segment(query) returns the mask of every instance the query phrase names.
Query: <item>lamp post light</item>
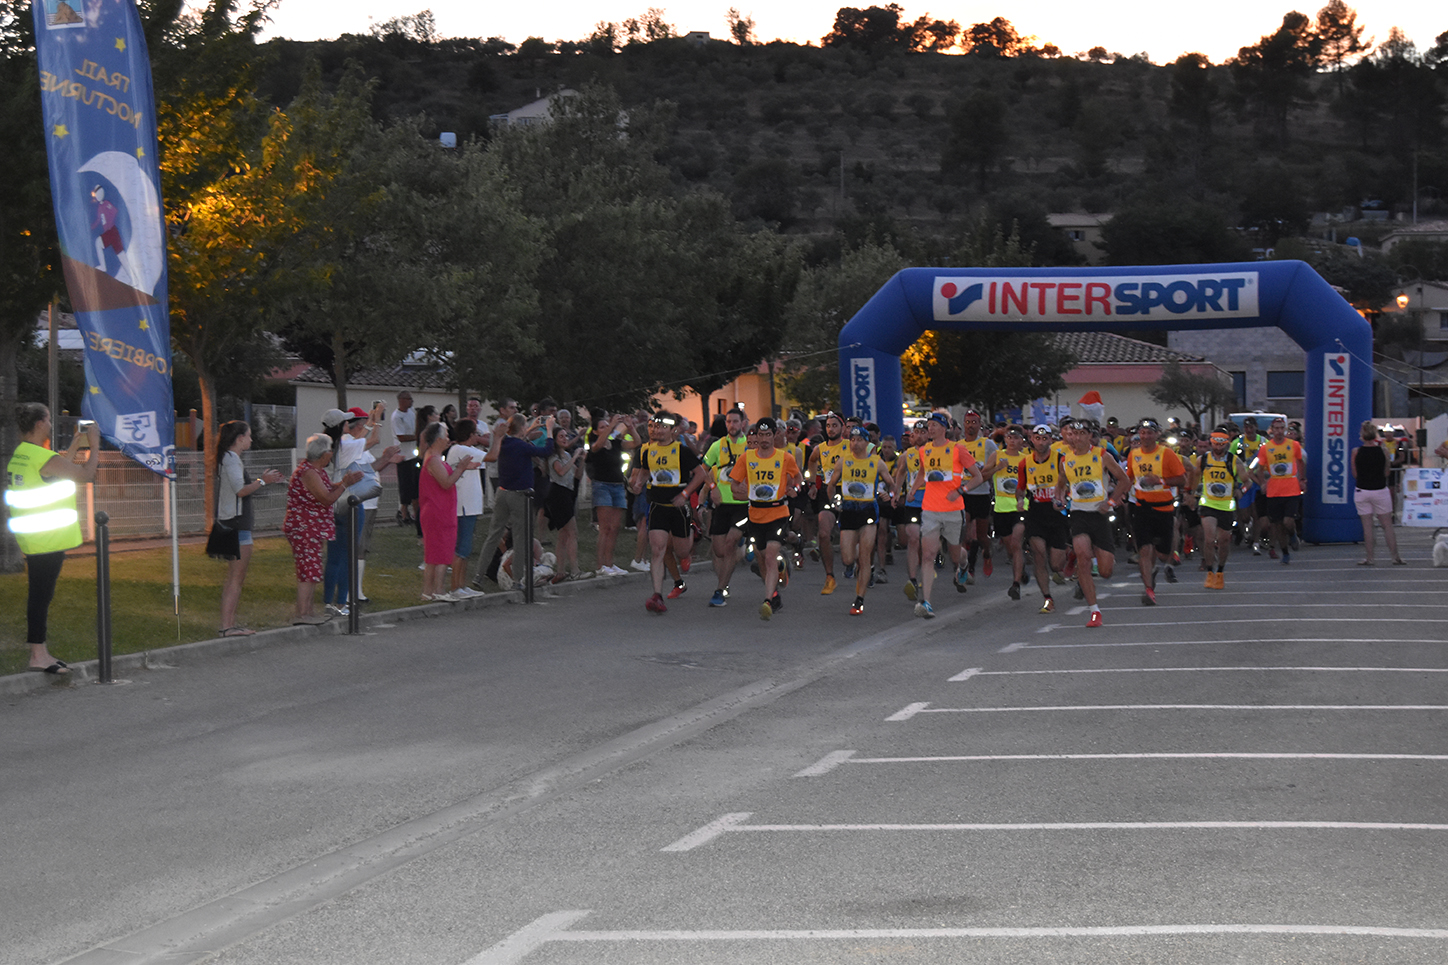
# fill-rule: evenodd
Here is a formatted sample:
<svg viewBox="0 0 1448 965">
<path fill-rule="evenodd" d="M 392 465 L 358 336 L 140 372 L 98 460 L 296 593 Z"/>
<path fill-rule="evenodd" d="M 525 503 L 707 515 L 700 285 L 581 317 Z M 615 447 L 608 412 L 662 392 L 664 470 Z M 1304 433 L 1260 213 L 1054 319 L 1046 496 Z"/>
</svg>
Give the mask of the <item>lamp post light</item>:
<svg viewBox="0 0 1448 965">
<path fill-rule="evenodd" d="M 1417 366 L 1419 370 L 1419 389 L 1417 399 L 1417 414 L 1421 427 L 1424 413 L 1425 375 L 1424 361 L 1425 345 L 1425 337 L 1422 321 L 1424 282 L 1420 272 L 1413 266 L 1405 264 L 1399 273 L 1400 290 L 1395 299 L 1399 309 L 1408 312 L 1417 330 L 1419 347 Z M 1417 304 L 1410 309 L 1413 299 L 1408 290 L 1408 285 L 1416 283 Z M 1413 279 L 1404 279 L 1404 271 L 1412 271 Z"/>
</svg>

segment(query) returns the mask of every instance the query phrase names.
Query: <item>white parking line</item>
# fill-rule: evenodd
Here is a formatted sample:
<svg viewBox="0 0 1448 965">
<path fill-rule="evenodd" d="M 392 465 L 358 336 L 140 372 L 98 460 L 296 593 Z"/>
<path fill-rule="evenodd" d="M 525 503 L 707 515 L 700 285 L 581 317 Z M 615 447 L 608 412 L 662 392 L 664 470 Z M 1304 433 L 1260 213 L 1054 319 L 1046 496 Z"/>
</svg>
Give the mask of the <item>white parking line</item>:
<svg viewBox="0 0 1448 965">
<path fill-rule="evenodd" d="M 1162 704 L 1110 705 L 1068 705 L 937 708 L 923 703 L 910 705 L 885 720 L 890 722 L 909 719 L 917 714 L 932 713 L 997 713 L 1020 712 L 1107 711 L 1176 710 L 1249 711 L 1447 711 L 1448 705 L 1288 705 Z"/>
<path fill-rule="evenodd" d="M 1227 641 L 1219 640 L 1128 641 L 1089 643 L 1035 644 L 1024 642 L 1010 645 L 998 652 L 1016 652 L 1027 649 L 1099 648 L 1122 647 L 1155 647 L 1208 645 L 1213 646 L 1249 644 L 1256 645 L 1264 642 L 1249 640 Z M 1371 638 L 1310 638 L 1290 637 L 1270 639 L 1270 644 L 1300 643 L 1394 644 L 1444 644 L 1442 639 L 1393 639 Z"/>
<path fill-rule="evenodd" d="M 569 930 L 567 926 L 588 916 L 590 911 L 565 911 L 544 916 L 468 961 L 467 965 L 516 965 L 530 953 L 548 942 L 588 943 L 593 942 L 705 942 L 937 940 L 1112 938 L 1231 935 L 1353 937 L 1448 940 L 1448 929 L 1395 927 L 1363 925 L 1240 923 L 1119 925 L 1087 926 L 889 928 L 873 929 L 673 929 Z"/>
<path fill-rule="evenodd" d="M 1448 761 L 1448 755 L 1434 755 L 1383 753 L 1283 752 L 1170 752 L 1014 755 L 951 755 L 865 758 L 853 756 L 858 752 L 847 750 L 833 752 L 814 764 L 792 776 L 799 778 L 822 776 L 845 764 L 968 763 L 1006 762 L 1157 760 L 1191 759 L 1196 760 L 1296 760 Z"/>
<path fill-rule="evenodd" d="M 1375 618 L 1326 618 L 1335 623 L 1370 623 L 1374 624 L 1393 623 L 1424 623 L 1441 624 L 1448 623 L 1448 619 L 1419 618 L 1377 617 Z M 1313 622 L 1298 616 L 1282 616 L 1284 617 L 1218 620 L 1210 621 L 1215 626 L 1234 624 L 1251 624 L 1292 623 Z M 1184 621 L 1115 623 L 1109 625 L 1114 629 L 1124 629 L 1167 626 L 1200 626 L 1201 620 Z M 1062 629 L 1079 630 L 1088 629 L 1083 625 L 1052 626 L 1037 631 L 1043 633 Z M 1113 619 L 1128 612 L 1141 612 L 1122 607 L 1111 610 Z"/>
<path fill-rule="evenodd" d="M 946 682 L 962 682 L 974 677 L 993 676 L 1054 675 L 1138 673 L 1249 672 L 1308 672 L 1395 673 L 1448 673 L 1448 668 L 1360 667 L 1336 666 L 1209 666 L 1203 667 L 1099 668 L 999 671 L 987 671 L 982 668 L 970 668 L 950 678 Z"/>
<path fill-rule="evenodd" d="M 660 850 L 667 852 L 682 852 L 695 849 L 725 834 L 744 833 L 901 832 L 1038 832 L 1071 831 L 1259 830 L 1347 830 L 1370 831 L 1448 831 L 1448 824 L 1368 822 L 1308 821 L 1191 821 L 1169 822 L 1047 822 L 1025 823 L 930 823 L 908 824 L 869 823 L 855 824 L 743 824 L 753 813 L 745 812 L 726 815 Z"/>
</svg>

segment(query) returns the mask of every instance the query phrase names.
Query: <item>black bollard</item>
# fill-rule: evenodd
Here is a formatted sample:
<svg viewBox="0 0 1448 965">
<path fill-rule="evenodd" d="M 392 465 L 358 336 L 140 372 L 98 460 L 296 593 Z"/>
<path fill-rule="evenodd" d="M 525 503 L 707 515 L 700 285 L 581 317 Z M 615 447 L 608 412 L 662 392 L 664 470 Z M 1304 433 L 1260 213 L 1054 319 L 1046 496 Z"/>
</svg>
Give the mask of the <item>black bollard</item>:
<svg viewBox="0 0 1448 965">
<path fill-rule="evenodd" d="M 357 523 L 359 515 L 362 511 L 360 507 L 361 500 L 356 495 L 348 495 L 346 521 L 349 536 L 348 565 L 349 569 L 348 580 L 348 634 L 357 635 L 360 629 L 360 582 L 358 577 L 359 549 L 360 540 Z"/>
<path fill-rule="evenodd" d="M 98 677 L 98 682 L 104 684 L 113 683 L 112 664 L 112 639 L 110 587 L 108 514 L 103 511 L 96 513 L 97 593 Z"/>
<path fill-rule="evenodd" d="M 516 571 L 516 563 L 521 552 L 524 558 L 523 571 L 524 593 L 524 602 L 531 605 L 534 601 L 534 563 L 532 550 L 534 539 L 534 510 L 532 498 L 533 494 L 532 489 L 524 492 L 525 500 L 525 514 L 524 537 L 521 550 L 516 539 L 514 543 L 514 562 Z"/>
</svg>

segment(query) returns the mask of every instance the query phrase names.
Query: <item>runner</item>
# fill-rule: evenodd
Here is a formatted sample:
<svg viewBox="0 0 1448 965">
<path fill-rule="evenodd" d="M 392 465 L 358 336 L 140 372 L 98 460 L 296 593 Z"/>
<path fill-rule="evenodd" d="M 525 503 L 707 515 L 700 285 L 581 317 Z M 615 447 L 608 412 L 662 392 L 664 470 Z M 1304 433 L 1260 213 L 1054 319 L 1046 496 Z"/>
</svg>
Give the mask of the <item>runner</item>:
<svg viewBox="0 0 1448 965">
<path fill-rule="evenodd" d="M 1077 562 L 1076 572 L 1081 596 L 1091 608 L 1087 628 L 1100 627 L 1103 622 L 1097 599 L 1091 565 L 1093 550 L 1100 578 L 1109 579 L 1114 569 L 1114 543 L 1108 514 L 1118 505 L 1131 483 L 1116 461 L 1100 447 L 1093 446 L 1092 427 L 1089 423 L 1080 420 L 1070 423 L 1063 435 L 1072 448 L 1062 457 L 1055 504 L 1064 509 L 1070 499 L 1070 529 Z M 1107 496 L 1106 475 L 1117 481 L 1114 490 Z"/>
<path fill-rule="evenodd" d="M 920 516 L 923 492 L 914 486 L 920 467 L 918 447 L 928 441 L 926 421 L 921 420 L 914 424 L 913 432 L 906 430 L 907 445 L 896 464 L 895 482 L 897 489 L 905 498 L 897 500 L 894 517 L 897 531 L 905 543 L 907 579 L 903 592 L 912 603 L 919 598 L 921 562 Z"/>
<path fill-rule="evenodd" d="M 1202 526 L 1202 556 L 1207 573 L 1204 585 L 1205 589 L 1224 589 L 1224 568 L 1233 542 L 1232 533 L 1236 519 L 1235 495 L 1243 480 L 1251 478 L 1250 473 L 1240 458 L 1229 451 L 1229 434 L 1220 426 L 1210 435 L 1210 447 L 1189 470 L 1194 480 L 1189 485 L 1189 498 L 1196 503 Z"/>
<path fill-rule="evenodd" d="M 663 582 L 666 569 L 665 555 L 672 549 L 674 561 L 687 558 L 692 549 L 688 498 L 707 483 L 707 475 L 696 454 L 676 439 L 679 420 L 661 412 L 650 421 L 650 442 L 641 447 L 639 464 L 633 470 L 630 487 L 633 492 L 646 491 L 649 505 L 647 518 L 648 542 L 651 553 L 650 571 L 654 592 L 645 605 L 650 612 L 661 614 L 667 610 L 663 594 Z M 676 575 L 669 599 L 677 598 L 688 588 L 680 575 Z"/>
<path fill-rule="evenodd" d="M 838 462 L 847 448 L 843 436 L 845 421 L 831 411 L 824 419 L 825 441 L 814 447 L 810 455 L 809 470 L 814 488 L 812 509 L 818 520 L 818 549 L 810 554 L 822 561 L 826 576 L 821 595 L 830 595 L 836 590 L 836 581 L 833 572 L 834 565 L 832 540 L 836 517 L 835 506 L 827 500 L 827 491 Z"/>
<path fill-rule="evenodd" d="M 868 430 L 856 426 L 849 432 L 849 448 L 838 464 L 838 472 L 829 485 L 829 496 L 838 498 L 840 509 L 840 553 L 846 579 L 854 576 L 856 596 L 849 612 L 853 615 L 863 614 L 865 593 L 868 587 L 877 529 L 881 516 L 879 504 L 876 498 L 877 487 L 884 485 L 892 503 L 898 490 L 880 454 L 869 452 L 870 443 Z"/>
<path fill-rule="evenodd" d="M 1136 542 L 1141 577 L 1144 589 L 1141 601 L 1143 605 L 1155 605 L 1156 564 L 1159 557 L 1165 563 L 1168 582 L 1175 582 L 1171 555 L 1175 537 L 1174 523 L 1176 500 L 1171 488 L 1183 485 L 1186 481 L 1185 470 L 1176 451 L 1159 444 L 1160 426 L 1156 420 L 1148 418 L 1138 424 L 1141 446 L 1129 450 L 1126 462 L 1126 474 L 1132 482 L 1130 519 Z"/>
<path fill-rule="evenodd" d="M 727 435 L 715 441 L 706 452 L 703 462 L 712 474 L 713 490 L 711 496 L 712 510 L 709 529 L 714 568 L 717 584 L 709 603 L 710 607 L 724 607 L 727 603 L 730 580 L 741 555 L 740 545 L 748 508 L 747 501 L 736 498 L 729 480 L 729 474 L 734 464 L 745 452 L 747 442 L 745 434 L 746 416 L 742 410 L 735 408 L 728 411 L 724 418 Z"/>
<path fill-rule="evenodd" d="M 929 441 L 919 449 L 920 471 L 915 480 L 915 491 L 923 491 L 921 522 L 921 552 L 922 556 L 920 598 L 915 607 L 915 615 L 929 619 L 935 615 L 929 597 L 935 576 L 934 561 L 942 539 L 947 539 L 956 573 L 957 588 L 964 593 L 964 586 L 960 581 L 961 559 L 960 540 L 964 522 L 963 495 L 966 488 L 979 485 L 982 477 L 973 457 L 958 443 L 945 440 L 949 418 L 942 413 L 934 413 L 927 422 Z"/>
<path fill-rule="evenodd" d="M 1280 417 L 1274 419 L 1269 428 L 1269 437 L 1258 450 L 1256 475 L 1265 493 L 1264 511 L 1270 526 L 1270 539 L 1281 552 L 1281 561 L 1285 565 L 1290 563 L 1290 542 L 1296 538 L 1296 519 L 1301 503 L 1301 480 L 1306 476 L 1301 444 L 1286 437 L 1286 421 Z"/>
<path fill-rule="evenodd" d="M 893 562 L 893 548 L 896 538 L 891 529 L 894 519 L 894 506 L 887 507 L 882 506 L 877 529 L 877 542 L 875 554 L 875 565 L 870 576 L 868 585 L 872 587 L 877 583 L 888 584 L 887 565 Z M 879 438 L 878 453 L 893 484 L 895 472 L 901 457 L 894 435 L 882 434 Z M 877 496 L 887 488 L 883 478 L 877 486 Z"/>
<path fill-rule="evenodd" d="M 960 444 L 980 468 L 983 478 L 980 484 L 967 490 L 964 500 L 964 509 L 966 516 L 964 539 L 968 550 L 966 584 L 974 584 L 978 556 L 984 552 L 983 573 L 988 578 L 993 572 L 990 537 L 990 526 L 992 511 L 992 480 L 995 476 L 997 444 L 981 433 L 981 414 L 972 408 L 962 415 L 962 432 Z"/>
<path fill-rule="evenodd" d="M 745 457 L 736 461 L 729 478 L 736 498 L 747 498 L 749 516 L 746 531 L 762 561 L 760 567 L 766 597 L 759 610 L 761 619 L 768 620 L 783 607 L 777 588 L 784 528 L 789 515 L 788 498 L 799 490 L 802 477 L 792 457 L 774 447 L 775 420 L 766 416 L 757 423 L 751 436 L 755 444 Z"/>
<path fill-rule="evenodd" d="M 1033 430 L 1031 438 L 1031 452 L 1020 462 L 1018 491 L 1028 494 L 1030 504 L 1026 515 L 1025 534 L 1030 543 L 1037 581 L 1043 597 L 1042 613 L 1054 612 L 1054 603 L 1047 577 L 1048 565 L 1053 580 L 1058 583 L 1066 582 L 1061 575 L 1071 543 L 1070 527 L 1066 514 L 1055 505 L 1061 453 L 1056 449 L 1050 426 L 1038 424 Z"/>
<path fill-rule="evenodd" d="M 1244 481 L 1237 502 L 1237 517 L 1238 527 L 1234 535 L 1234 542 L 1246 540 L 1254 556 L 1260 555 L 1263 524 L 1262 512 L 1264 505 L 1261 486 L 1256 481 L 1255 472 L 1251 472 Z M 1229 450 L 1252 470 L 1256 470 L 1258 450 L 1266 440 L 1259 432 L 1259 425 L 1255 417 L 1249 416 L 1244 419 L 1241 435 L 1231 443 Z"/>
<path fill-rule="evenodd" d="M 1013 581 L 1007 595 L 1014 600 L 1020 600 L 1020 585 L 1024 580 L 1025 491 L 1020 480 L 1020 470 L 1028 455 L 1024 447 L 1025 431 L 1020 425 L 1010 425 L 1004 429 L 1005 450 L 996 454 L 997 468 L 992 478 L 994 493 L 994 530 L 1011 558 Z"/>
</svg>

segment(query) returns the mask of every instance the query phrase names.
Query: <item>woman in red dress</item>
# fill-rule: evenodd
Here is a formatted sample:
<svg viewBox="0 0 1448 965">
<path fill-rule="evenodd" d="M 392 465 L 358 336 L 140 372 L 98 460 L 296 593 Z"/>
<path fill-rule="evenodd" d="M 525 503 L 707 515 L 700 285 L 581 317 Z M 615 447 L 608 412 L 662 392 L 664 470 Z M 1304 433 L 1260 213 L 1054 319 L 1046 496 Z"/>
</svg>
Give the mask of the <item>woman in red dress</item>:
<svg viewBox="0 0 1448 965">
<path fill-rule="evenodd" d="M 419 479 L 420 523 L 423 537 L 424 563 L 423 601 L 455 602 L 460 598 L 442 590 L 446 569 L 453 562 L 457 540 L 457 497 L 455 485 L 465 471 L 479 467 L 480 463 L 468 456 L 455 467 L 449 466 L 443 456 L 450 443 L 447 427 L 440 422 L 427 425 L 419 439 L 423 447 L 421 472 Z"/>
<path fill-rule="evenodd" d="M 346 487 L 362 478 L 361 471 L 348 472 L 339 483 L 332 483 L 324 470 L 332 459 L 332 441 L 327 435 L 317 434 L 307 438 L 304 460 L 300 461 L 289 482 L 283 532 L 291 545 L 297 570 L 297 612 L 293 619 L 293 625 L 325 623 L 329 617 L 312 613 L 316 585 L 323 580 L 322 551 L 327 541 L 336 537 L 332 504 L 345 495 Z"/>
</svg>

